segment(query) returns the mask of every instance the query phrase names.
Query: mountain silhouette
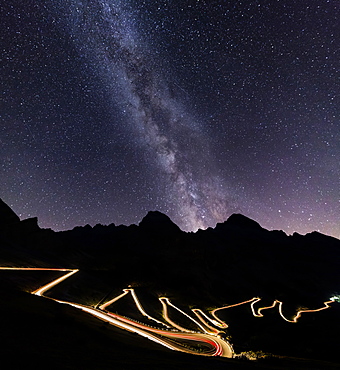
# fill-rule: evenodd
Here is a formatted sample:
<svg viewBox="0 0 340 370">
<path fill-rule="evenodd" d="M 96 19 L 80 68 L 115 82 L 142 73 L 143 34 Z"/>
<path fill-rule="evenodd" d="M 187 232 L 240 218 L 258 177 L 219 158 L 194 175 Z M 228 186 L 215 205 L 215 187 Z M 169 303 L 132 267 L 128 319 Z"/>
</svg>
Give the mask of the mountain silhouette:
<svg viewBox="0 0 340 370">
<path fill-rule="evenodd" d="M 233 227 L 241 229 L 254 230 L 262 230 L 262 228 L 259 223 L 241 214 L 232 214 L 227 220 L 225 223 L 228 227 Z"/>
<path fill-rule="evenodd" d="M 20 218 L 16 214 L 1 198 L 0 201 L 0 228 L 2 225 L 2 227 L 6 225 L 20 222 Z"/>
<path fill-rule="evenodd" d="M 71 230 L 59 232 L 40 228 L 36 218 L 21 220 L 7 204 L 0 199 L 0 263 L 5 266 L 47 266 L 79 269 L 84 272 L 55 292 L 62 298 L 76 297 L 79 303 L 103 299 L 114 288 L 118 291 L 130 285 L 142 287 L 152 292 L 165 292 L 187 306 L 196 307 L 217 307 L 259 296 L 269 305 L 276 299 L 284 302 L 287 315 L 296 311 L 297 307 L 321 307 L 323 302 L 339 292 L 340 280 L 340 264 L 339 260 L 340 240 L 317 232 L 302 235 L 295 233 L 290 236 L 279 230 L 269 231 L 253 220 L 241 214 L 233 214 L 226 221 L 206 230 L 199 230 L 195 233 L 182 231 L 167 215 L 157 211 L 148 212 L 138 225 L 112 225 L 78 226 Z M 303 318 L 300 326 L 282 323 L 278 314 L 262 320 L 255 320 L 249 311 L 245 317 L 235 316 L 233 320 L 239 324 L 229 326 L 236 348 L 259 349 L 298 356 L 332 356 L 333 351 L 337 353 L 336 344 L 338 338 L 320 343 L 321 337 L 340 332 L 340 323 L 333 318 L 337 308 L 332 308 L 318 315 L 327 319 L 318 323 L 315 316 L 311 315 L 313 321 Z M 272 325 L 280 331 L 280 337 L 273 340 Z"/>
<path fill-rule="evenodd" d="M 168 216 L 158 211 L 149 211 L 148 213 L 142 220 L 139 224 L 139 227 L 146 231 L 151 232 L 158 233 L 156 234 L 164 233 L 168 234 L 175 233 L 175 234 L 181 232 L 180 228 L 173 222 L 171 220 Z"/>
</svg>

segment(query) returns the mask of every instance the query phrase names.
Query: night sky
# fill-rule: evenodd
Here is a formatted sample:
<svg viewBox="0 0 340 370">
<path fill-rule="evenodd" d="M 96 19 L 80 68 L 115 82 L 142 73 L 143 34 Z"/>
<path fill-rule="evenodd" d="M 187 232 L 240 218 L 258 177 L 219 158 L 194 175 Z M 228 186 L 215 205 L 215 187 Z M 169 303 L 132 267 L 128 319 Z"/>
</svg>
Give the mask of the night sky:
<svg viewBox="0 0 340 370">
<path fill-rule="evenodd" d="M 291 235 L 295 231 L 303 234 L 315 230 L 340 238 L 340 165 L 340 101 L 340 2 L 336 0 L 144 0 L 5 0 L 1 6 L 1 52 L 0 197 L 23 218 L 38 216 L 41 227 L 63 230 L 79 225 L 138 223 L 150 210 L 158 210 L 166 214 L 184 230 L 192 231 L 221 223 L 235 212 L 251 217 L 267 229 L 280 229 Z"/>
</svg>

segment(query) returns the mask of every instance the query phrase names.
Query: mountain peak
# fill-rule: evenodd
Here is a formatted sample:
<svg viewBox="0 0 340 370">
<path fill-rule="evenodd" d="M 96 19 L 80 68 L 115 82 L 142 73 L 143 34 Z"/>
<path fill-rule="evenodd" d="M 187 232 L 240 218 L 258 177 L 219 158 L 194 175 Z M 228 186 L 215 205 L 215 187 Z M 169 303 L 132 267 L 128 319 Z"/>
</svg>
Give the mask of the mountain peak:
<svg viewBox="0 0 340 370">
<path fill-rule="evenodd" d="M 142 229 L 155 232 L 159 231 L 164 232 L 164 231 L 171 232 L 177 232 L 181 231 L 179 227 L 166 215 L 158 211 L 149 211 L 139 224 L 139 225 Z"/>
<path fill-rule="evenodd" d="M 236 227 L 244 229 L 261 230 L 263 229 L 260 224 L 253 220 L 241 214 L 233 214 L 227 219 L 228 220 L 224 223 L 229 226 Z"/>
<path fill-rule="evenodd" d="M 21 221 L 20 220 L 20 219 L 12 209 L 1 199 L 0 200 L 0 225 L 4 225 L 13 224 Z"/>
</svg>

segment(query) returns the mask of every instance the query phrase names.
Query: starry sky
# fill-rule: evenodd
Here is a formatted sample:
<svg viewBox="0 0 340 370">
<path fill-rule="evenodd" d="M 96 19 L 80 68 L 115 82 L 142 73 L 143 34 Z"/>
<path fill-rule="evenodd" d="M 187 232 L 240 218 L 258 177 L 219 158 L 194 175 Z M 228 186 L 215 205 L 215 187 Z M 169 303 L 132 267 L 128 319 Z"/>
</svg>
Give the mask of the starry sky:
<svg viewBox="0 0 340 370">
<path fill-rule="evenodd" d="M 340 176 L 340 101 L 340 4 L 338 0 L 85 0 L 8 0 L 1 5 L 1 27 L 0 196 L 22 218 L 37 216 L 41 227 L 63 230 L 79 225 L 139 223 L 149 210 L 158 210 L 166 214 L 184 230 L 191 231 L 217 225 L 236 211 L 256 220 L 265 228 L 305 234 L 314 230 L 340 238 L 339 180 Z"/>
</svg>

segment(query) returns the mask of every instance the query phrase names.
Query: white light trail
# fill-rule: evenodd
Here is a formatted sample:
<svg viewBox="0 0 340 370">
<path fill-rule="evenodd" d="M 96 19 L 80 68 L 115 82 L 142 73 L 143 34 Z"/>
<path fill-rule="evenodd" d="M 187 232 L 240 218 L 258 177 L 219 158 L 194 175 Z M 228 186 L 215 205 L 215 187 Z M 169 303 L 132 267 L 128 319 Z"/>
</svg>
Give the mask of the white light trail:
<svg viewBox="0 0 340 370">
<path fill-rule="evenodd" d="M 208 324 L 206 320 L 204 320 L 202 316 L 203 316 L 214 325 L 218 327 L 220 326 L 220 323 L 208 317 L 202 310 L 198 309 L 192 309 L 192 311 L 206 327 L 210 329 L 210 333 L 215 334 L 217 334 L 221 332 L 217 329 Z"/>
<path fill-rule="evenodd" d="M 52 298 L 56 302 L 69 305 L 82 310 L 100 319 L 108 322 L 120 328 L 134 332 L 166 347 L 170 349 L 184 352 L 203 355 L 216 356 L 233 357 L 234 353 L 231 345 L 218 336 L 220 331 L 209 325 L 207 321 L 216 327 L 225 329 L 229 326 L 216 316 L 217 311 L 238 306 L 249 303 L 252 313 L 256 317 L 263 317 L 261 311 L 278 306 L 280 315 L 285 321 L 296 324 L 302 313 L 307 313 L 318 312 L 330 308 L 330 304 L 338 300 L 338 296 L 334 296 L 328 301 L 324 302 L 324 307 L 316 309 L 307 309 L 299 310 L 291 320 L 283 316 L 282 301 L 275 300 L 272 305 L 255 309 L 255 305 L 262 298 L 254 297 L 248 300 L 214 309 L 210 311 L 213 319 L 208 316 L 201 309 L 191 309 L 194 313 L 203 324 L 199 322 L 170 302 L 169 298 L 163 297 L 159 298 L 163 308 L 163 315 L 166 321 L 180 332 L 154 328 L 134 321 L 125 317 L 105 311 L 107 307 L 126 295 L 130 293 L 139 312 L 144 316 L 160 324 L 171 327 L 147 314 L 140 302 L 133 288 L 123 289 L 123 293 L 102 305 L 97 309 L 87 306 L 71 302 L 62 301 Z M 80 271 L 77 269 L 62 269 L 54 268 L 0 267 L 0 270 L 39 271 L 52 271 L 65 272 L 67 273 L 31 293 L 41 297 L 48 290 Z M 171 320 L 168 315 L 168 306 L 172 307 L 196 324 L 204 333 L 197 333 L 182 327 Z M 207 350 L 203 353 L 199 353 L 193 349 L 188 349 L 174 342 L 164 339 L 169 338 L 176 340 L 188 340 L 196 342 L 203 342 L 211 346 L 211 350 Z"/>
<path fill-rule="evenodd" d="M 34 291 L 31 293 L 40 296 L 48 290 L 60 283 L 79 271 L 78 269 L 74 269 L 76 270 L 72 270 L 67 274 L 63 276 L 40 288 L 35 291 Z"/>
<path fill-rule="evenodd" d="M 163 300 L 169 305 L 176 309 L 178 311 L 183 315 L 190 319 L 192 321 L 205 333 L 209 333 L 197 320 L 193 319 L 190 315 L 186 314 L 186 313 L 178 308 L 178 307 L 171 303 L 169 299 L 164 297 L 162 297 L 158 299 L 163 303 Z M 168 316 L 167 317 L 168 319 Z"/>
<path fill-rule="evenodd" d="M 221 310 L 238 306 L 248 303 L 252 302 L 255 300 L 259 300 L 259 298 L 255 297 L 254 298 L 231 305 L 224 306 L 210 311 L 211 315 L 215 318 L 217 322 L 217 326 L 224 329 L 228 328 L 228 325 L 216 316 L 216 312 L 220 310 Z"/>
<path fill-rule="evenodd" d="M 147 317 L 147 318 L 156 322 L 160 324 L 169 328 L 170 328 L 169 326 L 162 322 L 154 318 L 145 312 L 145 311 L 140 303 L 140 302 L 134 290 L 135 289 L 130 288 L 128 289 L 124 289 L 131 292 L 133 298 L 138 309 L 141 313 L 142 315 Z"/>
<path fill-rule="evenodd" d="M 212 310 L 211 313 L 221 324 L 227 325 L 218 318 L 215 314 L 218 310 L 234 307 L 240 305 L 251 302 L 251 306 L 252 314 L 256 317 L 261 317 L 265 316 L 260 311 L 273 308 L 278 305 L 279 309 L 279 313 L 282 318 L 286 321 L 292 323 L 297 323 L 298 319 L 300 318 L 302 313 L 309 313 L 318 312 L 330 308 L 330 304 L 334 303 L 334 300 L 326 301 L 324 303 L 324 307 L 316 309 L 309 309 L 299 310 L 293 318 L 292 320 L 287 319 L 283 314 L 282 305 L 283 307 L 283 301 L 275 300 L 272 305 L 268 306 L 261 307 L 256 310 L 254 305 L 262 299 L 254 296 L 252 299 L 228 306 L 225 306 Z"/>
<path fill-rule="evenodd" d="M 331 300 L 329 301 L 324 302 L 324 307 L 319 308 L 317 309 L 313 309 L 299 310 L 292 320 L 287 319 L 283 314 L 282 309 L 282 305 L 284 304 L 280 301 L 276 301 L 279 303 L 279 311 L 280 315 L 285 321 L 293 323 L 297 323 L 297 321 L 301 316 L 302 312 L 303 313 L 311 312 L 309 313 L 317 312 L 330 308 L 330 304 L 335 302 Z"/>
<path fill-rule="evenodd" d="M 193 332 L 177 324 L 170 319 L 168 315 L 168 310 L 167 306 L 166 301 L 167 298 L 161 297 L 159 299 L 162 305 L 163 309 L 163 316 L 166 321 L 172 326 L 177 329 L 183 332 L 187 332 L 188 333 Z"/>
<path fill-rule="evenodd" d="M 126 289 L 124 289 L 125 290 L 122 290 L 125 292 L 120 295 L 116 297 L 111 300 L 100 306 L 98 307 L 102 310 L 104 310 L 109 306 L 120 299 L 121 298 L 128 294 L 130 292 Z"/>
<path fill-rule="evenodd" d="M 144 310 L 139 301 L 133 289 L 124 289 L 124 293 L 100 306 L 102 309 L 97 309 L 87 306 L 71 302 L 62 301 L 57 299 L 49 298 L 61 304 L 66 304 L 86 312 L 100 319 L 118 327 L 136 333 L 170 349 L 198 355 L 213 356 L 233 357 L 233 350 L 230 344 L 220 338 L 215 338 L 208 333 L 204 334 L 192 332 L 187 333 L 183 327 L 185 333 L 181 332 L 174 332 L 167 330 L 156 329 L 123 317 L 119 315 L 107 312 L 101 310 L 131 292 L 135 303 L 139 311 L 144 313 L 147 317 L 151 318 Z M 68 272 L 67 274 L 43 286 L 31 293 L 42 297 L 45 292 L 79 271 L 78 269 L 32 268 L 18 268 L 0 267 L 0 270 L 23 270 L 32 271 L 37 270 L 44 271 L 59 271 Z M 195 342 L 202 342 L 207 344 L 212 348 L 201 353 L 193 349 L 187 348 L 173 341 L 169 341 L 165 338 L 176 340 L 189 340 Z M 191 317 L 174 306 L 178 310 L 190 318 Z M 196 320 L 191 318 L 196 324 Z M 153 319 L 159 323 L 160 321 Z"/>
</svg>

